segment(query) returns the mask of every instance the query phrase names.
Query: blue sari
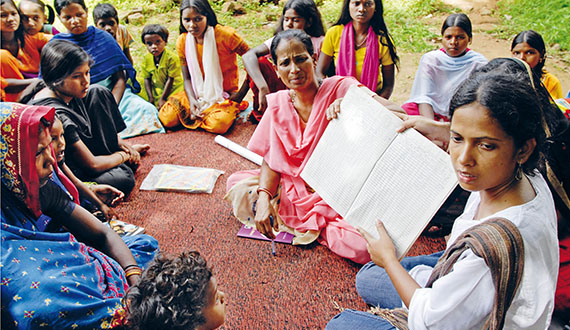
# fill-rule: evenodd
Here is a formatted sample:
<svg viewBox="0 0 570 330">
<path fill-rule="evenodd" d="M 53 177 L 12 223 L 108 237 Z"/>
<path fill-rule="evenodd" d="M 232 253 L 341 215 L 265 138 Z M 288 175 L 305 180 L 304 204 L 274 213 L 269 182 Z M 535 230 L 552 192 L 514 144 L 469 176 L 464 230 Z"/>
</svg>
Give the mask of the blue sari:
<svg viewBox="0 0 570 330">
<path fill-rule="evenodd" d="M 51 107 L 32 106 L 13 103 L 0 103 L 0 126 L 1 186 L 0 237 L 1 241 L 0 276 L 2 329 L 34 329 L 38 328 L 63 329 L 106 328 L 115 310 L 121 306 L 121 298 L 125 295 L 128 285 L 124 271 L 116 261 L 99 251 L 78 241 L 69 232 L 55 233 L 45 231 L 52 219 L 42 214 L 40 204 L 40 182 L 35 163 L 40 134 L 49 134 L 48 128 L 54 119 L 55 110 Z M 158 250 L 158 241 L 147 235 L 138 235 L 124 239 L 139 266 L 144 267 L 153 259 Z"/>
<path fill-rule="evenodd" d="M 109 33 L 91 26 L 89 26 L 86 32 L 78 35 L 67 33 L 61 33 L 54 36 L 51 40 L 64 40 L 72 42 L 78 45 L 90 55 L 94 63 L 90 68 L 91 79 L 91 83 L 98 83 L 112 90 L 112 85 L 111 76 L 118 71 L 125 71 L 127 76 L 127 86 L 119 104 L 119 109 L 127 127 L 118 135 L 122 138 L 127 138 L 139 135 L 158 132 L 164 133 L 165 131 L 158 117 L 158 111 L 154 105 L 146 101 L 135 93 L 140 92 L 141 87 L 136 78 L 136 71 L 121 49 L 117 42 Z"/>
</svg>

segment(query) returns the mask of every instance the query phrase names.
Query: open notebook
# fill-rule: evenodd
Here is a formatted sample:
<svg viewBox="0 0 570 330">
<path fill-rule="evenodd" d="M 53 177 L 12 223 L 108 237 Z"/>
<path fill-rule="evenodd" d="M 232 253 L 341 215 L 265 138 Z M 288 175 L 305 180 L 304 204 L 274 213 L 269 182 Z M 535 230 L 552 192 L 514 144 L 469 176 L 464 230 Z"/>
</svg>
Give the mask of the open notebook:
<svg viewBox="0 0 570 330">
<path fill-rule="evenodd" d="M 370 95 L 357 86 L 352 86 L 341 103 L 341 111 L 338 118 L 330 122 L 300 176 L 338 213 L 347 221 L 355 227 L 360 226 L 377 238 L 376 223 L 378 219 L 382 220 L 396 247 L 396 253 L 399 258 L 403 257 L 456 186 L 457 180 L 449 159 L 449 155 L 415 130 L 410 129 L 402 133 L 396 133 L 401 124 L 401 120 L 391 112 L 371 98 Z"/>
</svg>

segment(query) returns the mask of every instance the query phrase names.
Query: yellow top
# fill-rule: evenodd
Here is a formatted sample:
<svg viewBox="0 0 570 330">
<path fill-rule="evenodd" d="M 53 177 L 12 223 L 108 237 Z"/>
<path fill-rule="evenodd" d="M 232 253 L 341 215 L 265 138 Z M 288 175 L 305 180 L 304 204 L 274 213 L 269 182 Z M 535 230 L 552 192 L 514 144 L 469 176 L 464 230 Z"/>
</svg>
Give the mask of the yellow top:
<svg viewBox="0 0 570 330">
<path fill-rule="evenodd" d="M 344 28 L 344 25 L 337 25 L 330 28 L 326 33 L 325 38 L 322 44 L 321 52 L 329 56 L 333 57 L 336 66 L 338 63 L 338 57 L 342 32 Z M 380 69 L 378 79 L 377 89 L 381 89 L 382 85 L 382 81 L 381 66 L 385 66 L 395 64 L 391 57 L 388 46 L 386 46 L 387 42 L 386 38 L 382 37 L 380 41 L 379 48 Z M 366 47 L 363 47 L 355 51 L 356 63 L 356 69 L 357 79 L 360 80 L 364 59 L 366 52 Z"/>
<path fill-rule="evenodd" d="M 545 71 L 543 72 L 545 72 L 542 76 L 541 80 L 544 85 L 554 100 L 558 99 L 563 98 L 563 95 L 560 80 L 552 74 Z"/>
</svg>

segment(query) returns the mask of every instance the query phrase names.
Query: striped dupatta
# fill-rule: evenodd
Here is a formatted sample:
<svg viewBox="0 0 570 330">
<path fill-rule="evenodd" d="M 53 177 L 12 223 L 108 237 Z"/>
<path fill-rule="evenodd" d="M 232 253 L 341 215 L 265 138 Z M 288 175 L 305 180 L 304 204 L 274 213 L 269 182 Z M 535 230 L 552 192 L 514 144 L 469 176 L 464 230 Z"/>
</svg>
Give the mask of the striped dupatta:
<svg viewBox="0 0 570 330">
<path fill-rule="evenodd" d="M 503 218 L 492 218 L 467 230 L 449 247 L 436 264 L 425 287 L 431 287 L 436 280 L 451 272 L 455 263 L 466 249 L 471 249 L 475 255 L 483 258 L 490 270 L 495 289 L 495 295 L 493 309 L 485 323 L 483 329 L 501 329 L 504 324 L 505 316 L 510 305 L 513 300 L 521 281 L 524 267 L 524 243 L 519 230 L 512 222 Z M 373 308 L 371 312 L 385 319 L 398 329 L 408 329 L 407 322 L 408 312 L 404 309 L 387 309 Z"/>
</svg>

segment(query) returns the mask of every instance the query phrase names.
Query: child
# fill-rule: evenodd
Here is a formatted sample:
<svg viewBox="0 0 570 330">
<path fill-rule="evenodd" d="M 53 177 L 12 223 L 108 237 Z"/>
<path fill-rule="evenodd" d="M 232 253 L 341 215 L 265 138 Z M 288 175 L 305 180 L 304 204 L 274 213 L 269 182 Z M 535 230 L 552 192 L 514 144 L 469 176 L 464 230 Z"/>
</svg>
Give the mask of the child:
<svg viewBox="0 0 570 330">
<path fill-rule="evenodd" d="M 541 35 L 535 31 L 531 30 L 523 31 L 516 35 L 511 44 L 511 50 L 512 56 L 520 59 L 526 62 L 532 69 L 535 75 L 540 78 L 540 79 L 552 97 L 555 100 L 563 97 L 561 85 L 560 81 L 553 75 L 547 72 L 544 68 L 546 57 L 546 50 L 544 41 Z"/>
<path fill-rule="evenodd" d="M 324 77 L 334 59 L 337 75 L 355 77 L 364 85 L 385 99 L 390 99 L 394 86 L 395 66 L 399 60 L 396 50 L 383 18 L 383 6 L 381 0 L 345 0 L 338 21 L 326 32 L 317 66 L 317 73 Z"/>
<path fill-rule="evenodd" d="M 482 55 L 466 47 L 472 42 L 472 25 L 467 15 L 461 13 L 448 16 L 441 27 L 442 41 L 442 48 L 424 54 L 420 61 L 409 100 L 402 107 L 410 115 L 421 115 L 431 119 L 449 121 L 448 107 L 452 96 L 457 88 L 474 70 L 486 64 L 488 60 Z"/>
<path fill-rule="evenodd" d="M 249 46 L 233 28 L 219 25 L 215 14 L 207 0 L 183 0 L 180 9 L 180 34 L 176 43 L 176 48 L 180 57 L 185 90 L 170 97 L 160 110 L 159 117 L 163 125 L 169 128 L 175 127 L 180 124 L 190 129 L 196 129 L 200 127 L 209 132 L 221 134 L 225 133 L 233 123 L 239 111 L 247 108 L 247 102 L 241 103 L 248 89 L 247 80 L 238 91 L 239 75 L 236 54 L 241 56 L 249 50 Z"/>
<path fill-rule="evenodd" d="M 25 33 L 24 27 L 19 10 L 12 0 L 1 0 L 0 7 L 1 18 L 0 22 L 1 42 L 0 58 L 1 62 L 0 73 L 3 79 L 2 83 L 5 93 L 2 99 L 9 102 L 14 102 L 18 100 L 20 92 L 29 85 L 34 82 L 38 75 L 41 50 L 49 40 L 44 34 L 29 35 Z"/>
<path fill-rule="evenodd" d="M 155 104 L 159 110 L 171 94 L 183 91 L 183 84 L 179 60 L 173 52 L 166 48 L 169 33 L 166 27 L 156 24 L 144 26 L 141 36 L 142 41 L 149 52 L 143 58 L 143 62 L 141 68 L 141 74 L 144 79 L 146 92 L 149 98 L 149 102 Z"/>
<path fill-rule="evenodd" d="M 115 8 L 110 3 L 99 3 L 93 10 L 93 20 L 96 27 L 111 34 L 116 40 L 131 63 L 134 63 L 130 52 L 130 46 L 134 41 L 131 35 L 125 27 L 119 24 L 118 14 Z"/>
<path fill-rule="evenodd" d="M 48 5 L 47 6 L 40 0 L 22 0 L 18 6 L 22 16 L 22 21 L 26 33 L 33 36 L 34 35 L 41 32 L 54 35 L 60 32 L 52 25 L 55 19 L 55 12 L 53 8 Z M 45 12 L 46 7 L 48 10 L 48 16 L 46 19 Z"/>
<path fill-rule="evenodd" d="M 226 298 L 224 292 L 218 290 L 216 280 L 206 262 L 197 251 L 181 253 L 178 257 L 171 259 L 159 255 L 143 274 L 139 283 L 128 291 L 126 298 L 126 328 L 142 330 L 167 329 L 199 329 L 204 330 L 215 329 L 221 326 L 225 321 Z M 121 324 L 121 316 L 116 315 L 116 320 Z"/>
<path fill-rule="evenodd" d="M 261 118 L 267 107 L 266 95 L 287 88 L 276 74 L 274 65 L 268 60 L 271 44 L 273 37 L 249 51 L 242 57 L 245 69 L 248 73 L 249 85 L 253 93 L 253 106 L 252 119 L 258 122 Z M 281 17 L 276 27 L 274 35 L 282 31 L 294 28 L 303 30 L 311 37 L 317 59 L 320 52 L 322 42 L 324 38 L 324 29 L 321 17 L 316 5 L 313 0 L 289 0 L 284 6 Z"/>
</svg>

